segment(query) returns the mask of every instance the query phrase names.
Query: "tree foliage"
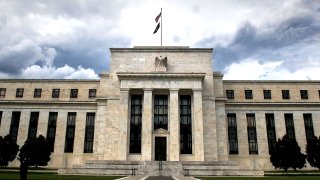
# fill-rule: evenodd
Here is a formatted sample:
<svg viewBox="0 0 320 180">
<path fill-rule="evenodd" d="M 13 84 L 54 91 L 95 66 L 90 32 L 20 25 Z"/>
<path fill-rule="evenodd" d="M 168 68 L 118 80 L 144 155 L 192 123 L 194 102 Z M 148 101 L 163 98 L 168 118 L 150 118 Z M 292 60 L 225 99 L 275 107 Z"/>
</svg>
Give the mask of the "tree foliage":
<svg viewBox="0 0 320 180">
<path fill-rule="evenodd" d="M 318 138 L 315 136 L 307 142 L 306 151 L 307 155 L 307 159 L 309 163 L 312 167 L 315 167 L 319 169 L 320 171 L 320 137 Z"/>
<path fill-rule="evenodd" d="M 307 156 L 302 153 L 301 154 L 301 149 L 295 139 L 290 139 L 286 134 L 282 139 L 278 139 L 273 150 L 272 149 L 270 160 L 272 164 L 275 168 L 284 169 L 286 172 L 289 168 L 293 168 L 295 171 L 298 167 L 300 169 L 304 167 L 306 162 L 306 157 Z"/>
<path fill-rule="evenodd" d="M 3 138 L 4 137 L 0 136 L 0 165 L 1 167 L 5 167 L 9 165 L 7 164 L 12 161 L 16 158 L 17 153 L 19 149 L 19 147 L 16 142 L 12 139 L 10 135 L 8 135 Z"/>
</svg>

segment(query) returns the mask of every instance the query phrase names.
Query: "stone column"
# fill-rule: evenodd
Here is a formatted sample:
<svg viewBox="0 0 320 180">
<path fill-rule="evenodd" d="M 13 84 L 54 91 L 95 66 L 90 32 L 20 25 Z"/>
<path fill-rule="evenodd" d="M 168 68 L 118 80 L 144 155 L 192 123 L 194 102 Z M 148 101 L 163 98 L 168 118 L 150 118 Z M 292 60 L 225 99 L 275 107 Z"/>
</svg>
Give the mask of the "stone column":
<svg viewBox="0 0 320 180">
<path fill-rule="evenodd" d="M 39 112 L 38 126 L 37 131 L 37 138 L 40 135 L 44 135 L 42 136 L 47 137 L 48 120 L 49 115 L 49 111 L 46 109 L 47 110 L 43 110 Z"/>
<path fill-rule="evenodd" d="M 31 112 L 28 110 L 21 110 L 20 121 L 18 130 L 17 143 L 21 148 L 22 146 L 27 139 L 28 135 L 29 126 L 30 120 L 30 116 Z"/>
<path fill-rule="evenodd" d="M 293 114 L 294 122 L 294 126 L 296 139 L 303 153 L 304 151 L 305 153 L 305 148 L 307 143 L 306 136 L 304 120 L 303 113 L 299 112 L 294 112 Z"/>
<path fill-rule="evenodd" d="M 74 158 L 73 163 L 76 164 L 82 164 L 83 162 L 83 158 L 82 158 L 84 150 L 84 144 L 85 132 L 86 116 L 86 112 L 80 111 L 81 112 L 77 112 L 76 123 L 75 128 L 74 147 L 74 152 L 73 150 Z"/>
<path fill-rule="evenodd" d="M 193 152 L 195 156 L 195 161 L 204 161 L 204 149 L 203 134 L 204 136 L 203 129 L 203 118 L 202 99 L 202 89 L 193 89 L 193 116 L 192 120 L 193 124 L 193 132 L 192 130 L 193 136 Z"/>
<path fill-rule="evenodd" d="M 2 116 L 0 128 L 0 136 L 4 137 L 5 136 L 9 134 L 11 122 L 12 116 L 12 112 L 11 110 L 9 111 L 3 111 Z"/>
<path fill-rule="evenodd" d="M 143 103 L 142 122 L 142 136 L 141 134 L 142 141 L 141 145 L 142 161 L 151 161 L 152 159 L 152 103 L 152 89 L 144 89 Z"/>
<path fill-rule="evenodd" d="M 129 89 L 121 89 L 120 92 L 120 111 L 119 122 L 118 127 L 119 125 L 119 130 L 118 134 L 119 138 L 118 145 L 119 149 L 118 160 L 125 160 L 127 159 L 128 145 L 127 141 L 128 139 L 127 132 L 128 134 L 128 128 L 129 118 L 128 114 L 129 98 Z"/>
<path fill-rule="evenodd" d="M 180 142 L 179 140 L 180 136 L 179 125 L 179 106 L 178 89 L 170 89 L 170 97 L 169 112 L 170 112 L 169 119 L 169 130 L 170 134 L 169 141 L 169 150 L 168 148 L 169 161 L 179 161 L 180 149 L 179 144 L 180 146 Z"/>
<path fill-rule="evenodd" d="M 96 157 L 97 160 L 99 160 L 103 159 L 105 146 L 106 130 L 107 112 L 106 114 L 107 106 L 107 99 L 104 99 L 100 98 L 102 99 L 97 99 L 98 104 L 97 108 L 96 119 L 94 136 L 93 153 Z"/>
</svg>

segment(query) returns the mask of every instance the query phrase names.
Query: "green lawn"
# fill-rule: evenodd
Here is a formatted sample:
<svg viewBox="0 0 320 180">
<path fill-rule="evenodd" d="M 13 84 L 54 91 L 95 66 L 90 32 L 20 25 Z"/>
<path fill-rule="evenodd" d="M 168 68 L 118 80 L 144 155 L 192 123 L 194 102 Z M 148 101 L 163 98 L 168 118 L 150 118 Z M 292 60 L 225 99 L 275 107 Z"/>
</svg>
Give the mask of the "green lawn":
<svg viewBox="0 0 320 180">
<path fill-rule="evenodd" d="M 261 177 L 197 177 L 198 179 L 207 180 L 320 180 L 320 176 L 265 176 Z"/>
<path fill-rule="evenodd" d="M 28 173 L 28 180 L 111 180 L 116 179 L 121 177 L 119 176 L 83 176 L 65 175 L 61 175 L 46 173 Z M 19 174 L 19 172 L 0 172 L 0 180 L 18 180 L 20 179 Z"/>
</svg>

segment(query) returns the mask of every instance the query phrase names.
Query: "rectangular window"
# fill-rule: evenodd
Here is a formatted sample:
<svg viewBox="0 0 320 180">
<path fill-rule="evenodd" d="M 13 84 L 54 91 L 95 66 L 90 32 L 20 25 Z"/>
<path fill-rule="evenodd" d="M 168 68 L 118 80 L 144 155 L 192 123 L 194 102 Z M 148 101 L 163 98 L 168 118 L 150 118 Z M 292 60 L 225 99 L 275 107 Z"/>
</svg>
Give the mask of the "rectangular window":
<svg viewBox="0 0 320 180">
<path fill-rule="evenodd" d="M 191 96 L 189 95 L 181 95 L 180 98 L 180 153 L 183 154 L 192 154 L 192 126 L 191 107 Z"/>
<path fill-rule="evenodd" d="M 0 112 L 0 126 L 1 128 L 2 116 L 3 112 L 1 110 Z"/>
<path fill-rule="evenodd" d="M 96 96 L 96 89 L 89 89 L 89 98 L 95 98 Z"/>
<path fill-rule="evenodd" d="M 37 128 L 38 124 L 39 112 L 31 112 L 30 117 L 29 125 L 28 134 L 28 139 L 31 138 L 36 138 Z"/>
<path fill-rule="evenodd" d="M 0 97 L 3 98 L 5 97 L 6 92 L 6 88 L 0 88 Z"/>
<path fill-rule="evenodd" d="M 320 90 L 318 90 L 318 93 L 320 99 Z"/>
<path fill-rule="evenodd" d="M 51 152 L 54 152 L 54 147 L 56 132 L 57 120 L 58 112 L 49 112 L 48 126 L 47 133 L 47 140 L 48 140 Z"/>
<path fill-rule="evenodd" d="M 23 96 L 24 89 L 22 88 L 17 88 L 16 91 L 16 97 L 20 98 L 24 97 Z"/>
<path fill-rule="evenodd" d="M 60 93 L 60 89 L 53 89 L 52 92 L 52 98 L 59 98 Z"/>
<path fill-rule="evenodd" d="M 269 113 L 265 114 L 266 122 L 267 134 L 268 142 L 269 152 L 270 154 L 275 146 L 276 140 L 275 121 L 274 118 L 274 114 L 267 114 Z"/>
<path fill-rule="evenodd" d="M 93 151 L 94 135 L 95 116 L 95 113 L 87 113 L 86 120 L 85 136 L 84 149 L 84 153 L 92 153 Z"/>
<path fill-rule="evenodd" d="M 142 122 L 142 95 L 132 95 L 131 98 L 131 107 L 130 126 L 130 143 L 129 152 L 132 153 L 141 153 L 141 142 Z"/>
<path fill-rule="evenodd" d="M 252 90 L 245 90 L 245 99 L 253 99 L 253 97 Z"/>
<path fill-rule="evenodd" d="M 38 88 L 34 89 L 34 98 L 41 98 L 41 95 L 42 89 L 36 89 Z"/>
<path fill-rule="evenodd" d="M 20 116 L 21 112 L 15 111 L 13 111 L 12 114 L 10 128 L 9 134 L 14 141 L 16 142 L 17 140 L 18 133 L 20 120 Z"/>
<path fill-rule="evenodd" d="M 68 112 L 67 123 L 66 133 L 65 142 L 65 153 L 72 153 L 73 151 L 74 142 L 75 130 L 76 116 L 76 112 Z"/>
<path fill-rule="evenodd" d="M 314 135 L 314 131 L 312 118 L 312 114 L 308 114 L 310 113 L 306 114 L 303 114 L 304 120 L 305 130 L 307 142 L 308 141 L 312 139 Z"/>
<path fill-rule="evenodd" d="M 290 99 L 290 94 L 289 90 L 282 90 L 282 98 L 285 99 Z"/>
<path fill-rule="evenodd" d="M 168 128 L 168 96 L 166 95 L 155 95 L 154 106 L 154 130 L 161 128 L 165 129 L 166 131 Z"/>
<path fill-rule="evenodd" d="M 78 96 L 78 89 L 71 89 L 70 92 L 70 98 L 77 98 Z"/>
<path fill-rule="evenodd" d="M 300 90 L 301 99 L 308 99 L 308 90 Z"/>
<path fill-rule="evenodd" d="M 288 137 L 288 138 L 295 139 L 295 134 L 294 125 L 293 118 L 293 114 L 284 114 L 285 118 L 286 132 L 286 133 Z"/>
<path fill-rule="evenodd" d="M 226 93 L 227 99 L 234 99 L 234 90 L 226 90 Z"/>
<path fill-rule="evenodd" d="M 249 154 L 258 154 L 258 150 L 257 137 L 256 129 L 255 114 L 251 113 L 247 113 L 249 114 L 246 114 L 247 120 L 247 130 L 248 136 L 249 150 Z"/>
<path fill-rule="evenodd" d="M 264 95 L 264 99 L 271 99 L 271 90 L 263 90 Z"/>
<path fill-rule="evenodd" d="M 228 131 L 229 149 L 229 154 L 238 154 L 238 148 L 237 131 L 237 127 L 236 114 L 234 113 L 229 113 L 227 114 L 228 126 Z"/>
</svg>

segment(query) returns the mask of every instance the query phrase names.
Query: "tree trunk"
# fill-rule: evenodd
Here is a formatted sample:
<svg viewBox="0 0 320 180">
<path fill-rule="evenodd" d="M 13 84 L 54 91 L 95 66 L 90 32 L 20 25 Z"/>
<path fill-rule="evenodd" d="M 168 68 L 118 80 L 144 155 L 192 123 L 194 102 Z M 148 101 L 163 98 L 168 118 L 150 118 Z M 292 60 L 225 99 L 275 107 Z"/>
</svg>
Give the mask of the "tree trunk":
<svg viewBox="0 0 320 180">
<path fill-rule="evenodd" d="M 21 163 L 20 166 L 20 180 L 27 180 L 28 166 L 28 164 L 24 162 L 25 163 Z"/>
</svg>

